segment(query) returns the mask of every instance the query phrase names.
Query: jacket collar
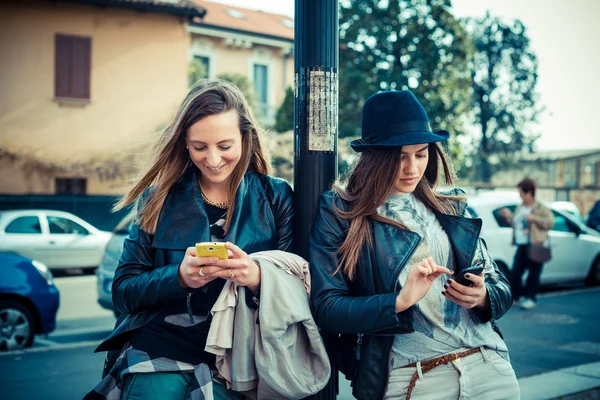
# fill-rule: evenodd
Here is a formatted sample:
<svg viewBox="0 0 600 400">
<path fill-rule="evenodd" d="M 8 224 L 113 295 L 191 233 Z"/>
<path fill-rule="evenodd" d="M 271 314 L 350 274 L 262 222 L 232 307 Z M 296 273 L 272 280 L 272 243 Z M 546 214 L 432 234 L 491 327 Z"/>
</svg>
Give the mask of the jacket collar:
<svg viewBox="0 0 600 400">
<path fill-rule="evenodd" d="M 373 221 L 372 225 L 374 241 L 374 255 L 377 267 L 373 272 L 379 274 L 379 282 L 384 286 L 380 289 L 382 293 L 388 293 L 394 291 L 400 270 L 408 261 L 421 242 L 422 238 L 419 234 L 384 223 Z M 471 265 L 475 255 L 479 236 L 482 226 L 482 219 L 470 218 L 435 212 L 436 217 L 447 234 L 456 259 L 456 273 Z"/>
<path fill-rule="evenodd" d="M 482 220 L 478 218 L 469 218 L 436 212 L 434 212 L 438 220 L 448 236 L 451 245 L 453 249 L 456 263 L 455 272 L 459 272 L 471 266 L 476 253 L 477 246 L 479 242 L 479 237 L 482 227 Z"/>
<path fill-rule="evenodd" d="M 196 167 L 191 165 L 169 191 L 161 211 L 152 244 L 154 248 L 174 249 L 182 250 L 199 242 L 206 242 L 211 240 L 209 228 L 209 221 L 198 183 L 198 171 Z M 248 205 L 243 202 L 251 197 L 246 195 L 249 189 L 248 180 L 252 172 L 248 172 L 241 181 L 236 194 L 236 201 L 231 226 L 224 240 L 239 243 L 238 236 L 239 222 L 242 217 L 242 211 L 247 212 Z"/>
<path fill-rule="evenodd" d="M 408 261 L 420 243 L 422 239 L 420 235 L 414 232 L 402 229 L 392 225 L 376 221 L 373 221 L 374 255 L 377 268 L 373 268 L 373 272 L 380 275 L 373 280 L 378 284 L 384 285 L 380 288 L 377 288 L 377 292 L 384 293 L 393 292 L 396 285 L 398 275 L 401 269 Z"/>
</svg>

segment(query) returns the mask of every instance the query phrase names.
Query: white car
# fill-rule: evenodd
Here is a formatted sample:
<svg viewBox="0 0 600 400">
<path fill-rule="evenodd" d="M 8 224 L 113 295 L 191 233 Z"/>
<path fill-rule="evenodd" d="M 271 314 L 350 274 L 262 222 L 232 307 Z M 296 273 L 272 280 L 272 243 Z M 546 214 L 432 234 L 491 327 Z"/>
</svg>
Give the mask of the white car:
<svg viewBox="0 0 600 400">
<path fill-rule="evenodd" d="M 574 203 L 566 201 L 556 201 L 551 203 L 550 204 L 551 208 L 560 211 L 565 211 L 571 213 L 580 223 L 585 223 L 585 219 L 581 214 L 578 208 Z"/>
<path fill-rule="evenodd" d="M 578 281 L 584 281 L 588 284 L 600 284 L 600 234 L 589 228 L 579 221 L 570 213 L 554 209 L 550 203 L 555 220 L 554 228 L 549 232 L 549 239 L 552 255 L 552 259 L 544 264 L 540 281 L 541 285 L 556 284 Z M 483 223 L 481 236 L 485 239 L 491 255 L 503 272 L 508 272 L 512 267 L 516 246 L 512 246 L 512 229 L 499 210 L 506 207 L 513 212 L 522 200 L 517 196 L 504 196 L 488 193 L 484 195 L 468 197 L 468 210 L 473 217 L 481 218 Z"/>
<path fill-rule="evenodd" d="M 0 251 L 14 252 L 28 258 L 39 260 L 52 269 L 82 268 L 88 270 L 94 269 L 99 265 L 106 246 L 111 236 L 109 232 L 101 231 L 85 221 L 71 213 L 53 210 L 9 210 L 0 212 Z"/>
</svg>

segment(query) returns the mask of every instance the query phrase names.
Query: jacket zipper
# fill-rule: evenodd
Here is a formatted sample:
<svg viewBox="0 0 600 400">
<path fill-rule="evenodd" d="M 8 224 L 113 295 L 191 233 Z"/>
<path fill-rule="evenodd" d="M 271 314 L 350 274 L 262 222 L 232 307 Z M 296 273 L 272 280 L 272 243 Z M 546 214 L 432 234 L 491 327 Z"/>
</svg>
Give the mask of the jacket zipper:
<svg viewBox="0 0 600 400">
<path fill-rule="evenodd" d="M 193 324 L 194 324 L 194 320 L 192 311 L 191 302 L 191 297 L 193 293 L 194 292 L 188 292 L 187 295 L 187 301 L 186 303 L 187 307 L 188 315 L 190 319 L 190 323 Z"/>
<path fill-rule="evenodd" d="M 357 343 L 354 349 L 354 355 L 355 361 L 359 362 L 361 358 L 360 353 L 362 342 L 364 334 L 359 333 L 358 336 Z"/>
</svg>

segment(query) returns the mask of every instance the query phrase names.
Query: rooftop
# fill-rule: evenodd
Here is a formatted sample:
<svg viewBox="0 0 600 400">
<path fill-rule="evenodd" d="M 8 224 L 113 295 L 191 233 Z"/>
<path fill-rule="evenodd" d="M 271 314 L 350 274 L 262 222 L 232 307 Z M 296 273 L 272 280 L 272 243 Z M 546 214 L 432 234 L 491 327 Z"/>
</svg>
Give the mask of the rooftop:
<svg viewBox="0 0 600 400">
<path fill-rule="evenodd" d="M 209 26 L 271 36 L 290 40 L 294 40 L 294 20 L 286 16 L 238 7 L 202 0 L 189 0 L 206 10 L 206 15 L 202 18 L 195 18 L 193 24 L 200 26 Z"/>
<path fill-rule="evenodd" d="M 135 9 L 141 11 L 150 11 L 162 13 L 166 13 L 191 18 L 202 18 L 206 13 L 202 6 L 195 4 L 190 0 L 65 0 L 74 3 L 86 4 L 109 7 L 115 7 Z"/>
</svg>

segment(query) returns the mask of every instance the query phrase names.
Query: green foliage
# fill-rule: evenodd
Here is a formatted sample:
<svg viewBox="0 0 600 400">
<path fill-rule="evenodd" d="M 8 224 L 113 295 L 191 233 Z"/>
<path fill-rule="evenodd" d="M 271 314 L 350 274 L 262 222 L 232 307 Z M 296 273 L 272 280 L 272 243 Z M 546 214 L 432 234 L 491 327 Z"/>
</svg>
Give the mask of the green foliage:
<svg viewBox="0 0 600 400">
<path fill-rule="evenodd" d="M 261 117 L 257 112 L 258 108 L 257 105 L 256 94 L 253 86 L 250 82 L 246 75 L 231 73 L 222 73 L 217 76 L 217 78 L 225 80 L 231 82 L 237 86 L 243 94 L 248 102 L 250 107 L 253 111 L 255 116 Z"/>
<path fill-rule="evenodd" d="M 294 90 L 289 86 L 286 90 L 284 99 L 276 114 L 276 121 L 274 129 L 280 133 L 286 132 L 294 129 Z"/>
<path fill-rule="evenodd" d="M 539 136 L 532 129 L 542 108 L 538 106 L 536 88 L 538 75 L 537 70 L 537 58 L 530 45 L 525 26 L 518 20 L 508 23 L 487 13 L 484 17 L 476 19 L 471 18 L 464 20 L 477 49 L 470 65 L 473 90 L 473 107 L 476 122 L 482 131 L 473 162 L 473 174 L 472 179 L 483 182 L 490 182 L 493 169 L 501 168 L 513 162 L 515 155 L 524 150 L 531 150 L 534 142 Z"/>
<path fill-rule="evenodd" d="M 366 99 L 377 91 L 411 89 L 427 110 L 433 127 L 447 129 L 454 136 L 463 133 L 463 115 L 469 112 L 471 104 L 470 95 L 471 80 L 466 64 L 473 52 L 473 46 L 464 27 L 450 12 L 450 0 L 391 0 L 386 2 L 377 0 L 353 1 L 345 0 L 340 4 L 340 111 L 339 120 L 341 137 L 360 136 L 361 116 L 360 111 Z M 457 145 L 452 150 L 460 151 Z"/>
<path fill-rule="evenodd" d="M 197 81 L 206 77 L 206 70 L 204 65 L 201 60 L 197 59 L 198 58 L 193 58 L 190 62 L 188 66 L 188 82 L 190 87 Z"/>
</svg>

